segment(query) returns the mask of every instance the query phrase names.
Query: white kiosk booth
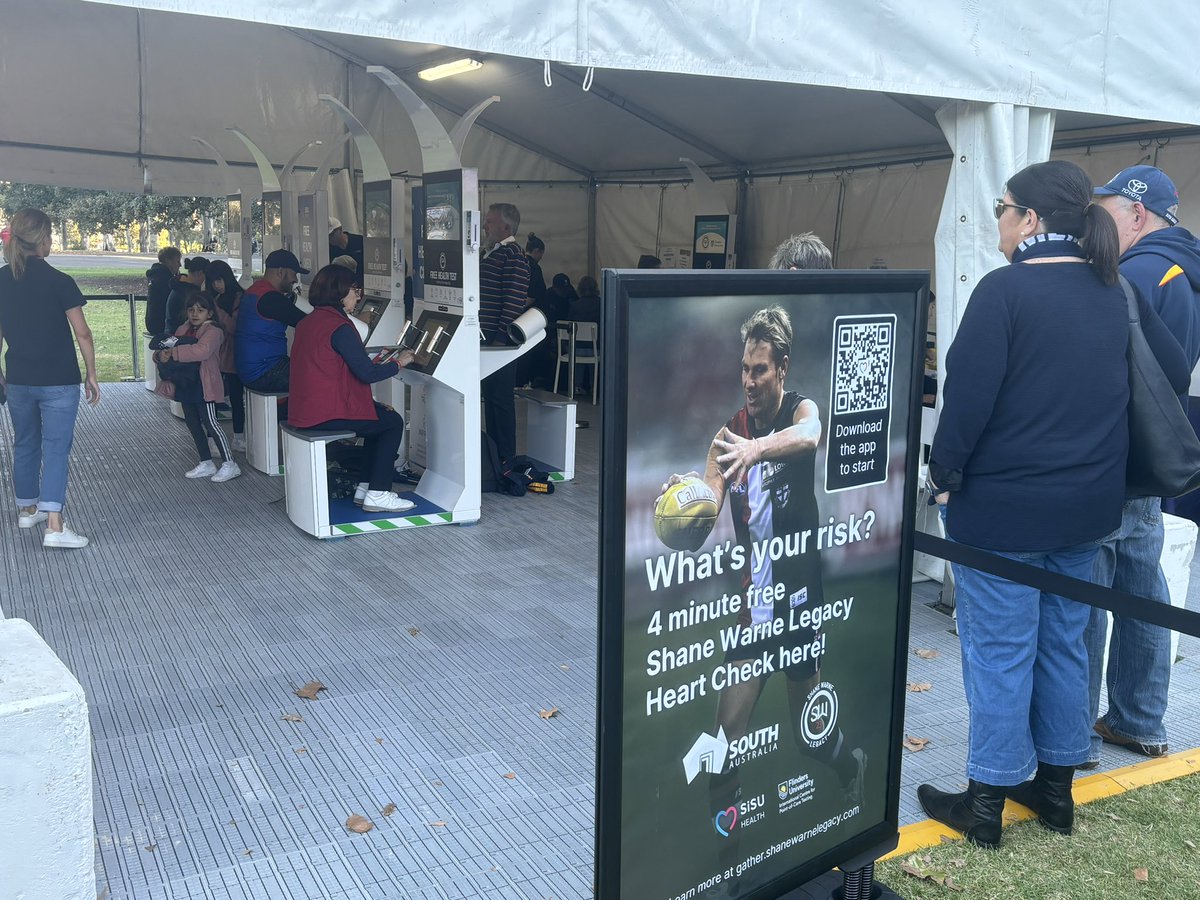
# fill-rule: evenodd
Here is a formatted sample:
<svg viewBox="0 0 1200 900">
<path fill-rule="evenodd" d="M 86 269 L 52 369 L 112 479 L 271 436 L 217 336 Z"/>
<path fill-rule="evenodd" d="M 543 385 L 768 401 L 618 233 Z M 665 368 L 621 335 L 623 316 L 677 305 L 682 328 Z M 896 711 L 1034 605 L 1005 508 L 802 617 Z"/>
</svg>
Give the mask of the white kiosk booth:
<svg viewBox="0 0 1200 900">
<path fill-rule="evenodd" d="M 252 267 L 252 223 L 251 214 L 253 203 L 257 198 L 256 193 L 246 191 L 239 183 L 228 163 L 212 144 L 202 138 L 193 136 L 193 140 L 205 148 L 216 162 L 226 184 L 227 195 L 226 220 L 227 252 L 228 261 L 243 287 L 249 286 Z"/>
<path fill-rule="evenodd" d="M 331 499 L 328 492 L 326 445 L 347 435 L 305 431 L 284 426 L 287 511 L 293 524 L 321 539 L 423 526 L 475 522 L 480 518 L 481 447 L 480 378 L 531 349 L 545 333 L 531 333 L 520 346 L 481 350 L 479 324 L 479 252 L 481 223 L 477 170 L 463 168 L 455 144 L 427 105 L 390 70 L 372 66 L 367 70 L 387 84 L 411 118 L 422 148 L 424 209 L 422 243 L 424 260 L 423 301 L 414 309 L 415 322 L 403 322 L 403 183 L 391 177 L 375 142 L 348 109 L 329 96 L 320 98 L 339 110 L 358 147 L 364 173 L 364 247 L 368 278 L 384 278 L 382 252 L 377 256 L 371 233 L 379 235 L 384 219 L 376 212 L 387 198 L 391 257 L 390 296 L 383 296 L 383 281 L 371 281 L 363 302 L 384 301 L 368 338 L 368 348 L 406 346 L 417 358 L 393 380 L 410 388 L 412 411 L 408 421 L 410 456 L 424 467 L 416 489 L 400 493 L 416 505 L 407 514 L 365 513 L 348 498 Z"/>
</svg>

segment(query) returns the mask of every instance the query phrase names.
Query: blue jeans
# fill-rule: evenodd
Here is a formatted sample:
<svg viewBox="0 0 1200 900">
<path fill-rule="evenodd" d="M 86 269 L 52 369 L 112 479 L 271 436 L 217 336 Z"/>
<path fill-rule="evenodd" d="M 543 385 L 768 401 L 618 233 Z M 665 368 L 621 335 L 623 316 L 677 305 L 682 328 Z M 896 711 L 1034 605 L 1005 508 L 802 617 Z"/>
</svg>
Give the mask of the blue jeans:
<svg viewBox="0 0 1200 900">
<path fill-rule="evenodd" d="M 1107 672 L 1108 710 L 1103 719 L 1115 734 L 1146 744 L 1166 744 L 1166 733 L 1163 720 L 1167 705 L 1172 661 L 1170 651 L 1171 631 L 1134 619 L 1114 616 Z M 1119 528 L 1103 540 L 1094 566 L 1093 581 L 1158 603 L 1170 604 L 1167 583 L 1159 565 L 1165 537 L 1159 497 L 1126 500 Z M 1089 660 L 1089 708 L 1092 722 L 1098 717 L 1107 616 L 1106 610 L 1093 608 L 1086 638 Z M 1102 740 L 1093 733 L 1091 759 L 1098 759 Z"/>
<path fill-rule="evenodd" d="M 9 383 L 7 387 L 10 413 L 14 432 L 13 486 L 18 507 L 37 505 L 38 509 L 49 512 L 60 512 L 65 504 L 68 474 L 68 465 L 81 390 L 80 385 L 32 386 Z"/>
<path fill-rule="evenodd" d="M 1008 786 L 1019 784 L 1033 774 L 1039 761 L 1054 765 L 1077 765 L 1087 760 L 1091 722 L 1087 715 L 1087 657 L 1083 640 L 1090 608 L 1080 603 L 953 563 L 964 684 L 970 712 L 968 759 L 968 777 L 989 785 Z M 995 554 L 1083 580 L 1090 579 L 1098 546 L 1093 542 L 1061 550 L 1041 552 L 999 552 Z"/>
</svg>

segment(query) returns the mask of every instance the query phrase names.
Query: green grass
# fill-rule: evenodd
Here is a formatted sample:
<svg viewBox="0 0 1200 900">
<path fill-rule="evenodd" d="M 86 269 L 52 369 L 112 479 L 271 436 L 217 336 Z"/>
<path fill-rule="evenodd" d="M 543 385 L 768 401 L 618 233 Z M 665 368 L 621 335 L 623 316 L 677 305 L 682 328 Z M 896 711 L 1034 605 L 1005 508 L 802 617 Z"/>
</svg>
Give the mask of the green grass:
<svg viewBox="0 0 1200 900">
<path fill-rule="evenodd" d="M 140 374 L 133 371 L 130 318 L 128 303 L 120 300 L 92 300 L 83 309 L 95 341 L 98 380 L 102 382 L 120 381 Z M 107 294 L 144 294 L 146 289 L 145 267 L 140 265 L 127 268 L 75 268 L 61 270 L 75 279 L 84 295 L 88 297 Z M 146 303 L 140 300 L 137 304 L 136 324 L 136 339 L 141 342 Z"/>
<path fill-rule="evenodd" d="M 109 294 L 145 294 L 147 289 L 144 265 L 130 268 L 78 268 L 61 270 L 75 279 L 84 295 Z"/>
<path fill-rule="evenodd" d="M 102 382 L 121 381 L 135 375 L 133 371 L 130 332 L 129 304 L 124 301 L 91 301 L 84 308 L 85 317 L 92 331 L 95 345 L 98 380 Z M 145 310 L 145 302 L 137 302 L 137 341 L 141 342 Z"/>
<path fill-rule="evenodd" d="M 1200 899 L 1200 775 L 1191 775 L 1077 807 L 1075 835 L 1068 837 L 1053 834 L 1032 821 L 1006 828 L 999 851 L 983 850 L 963 842 L 945 844 L 916 853 L 923 866 L 949 875 L 962 890 L 960 894 L 940 885 L 905 874 L 900 868 L 908 857 L 892 859 L 876 866 L 876 877 L 908 900 L 963 898 L 974 900 L 1066 900 L 1139 898 Z M 1147 880 L 1141 883 L 1134 875 L 1137 869 L 1146 869 Z"/>
</svg>

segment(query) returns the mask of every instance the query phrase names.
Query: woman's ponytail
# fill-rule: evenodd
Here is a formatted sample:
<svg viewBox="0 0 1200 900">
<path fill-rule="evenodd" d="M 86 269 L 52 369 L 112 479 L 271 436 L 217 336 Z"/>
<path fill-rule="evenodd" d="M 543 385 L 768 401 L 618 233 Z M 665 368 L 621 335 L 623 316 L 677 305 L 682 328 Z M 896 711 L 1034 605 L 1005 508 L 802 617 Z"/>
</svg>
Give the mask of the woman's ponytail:
<svg viewBox="0 0 1200 900">
<path fill-rule="evenodd" d="M 11 269 L 14 278 L 20 280 L 24 276 L 28 258 L 37 255 L 39 247 L 51 235 L 51 221 L 44 212 L 33 208 L 23 208 L 15 214 L 9 224 L 9 237 L 4 246 L 4 257 Z"/>
<path fill-rule="evenodd" d="M 1090 202 L 1083 213 L 1084 226 L 1079 242 L 1087 254 L 1092 265 L 1105 285 L 1113 286 L 1118 282 L 1119 238 L 1115 222 L 1108 211 L 1095 202 Z"/>
</svg>

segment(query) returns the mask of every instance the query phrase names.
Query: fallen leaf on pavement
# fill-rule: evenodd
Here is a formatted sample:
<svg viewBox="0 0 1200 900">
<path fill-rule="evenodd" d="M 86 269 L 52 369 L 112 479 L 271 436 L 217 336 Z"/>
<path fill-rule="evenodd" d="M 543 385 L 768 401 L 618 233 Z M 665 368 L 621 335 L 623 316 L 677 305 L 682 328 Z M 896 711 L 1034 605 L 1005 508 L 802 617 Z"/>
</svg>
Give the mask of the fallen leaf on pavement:
<svg viewBox="0 0 1200 900">
<path fill-rule="evenodd" d="M 912 752 L 919 752 L 924 750 L 930 739 L 906 735 L 903 744 L 904 748 Z"/>
<path fill-rule="evenodd" d="M 283 715 L 280 720 L 295 723 L 300 723 L 304 721 L 301 715 L 292 713 Z"/>
<path fill-rule="evenodd" d="M 932 649 L 915 649 L 914 652 L 917 657 L 924 659 L 933 659 L 939 657 L 939 651 Z"/>
<path fill-rule="evenodd" d="M 359 834 L 365 834 L 374 828 L 373 824 L 363 816 L 356 814 L 350 816 L 346 821 L 345 826 L 352 832 Z"/>
<path fill-rule="evenodd" d="M 311 700 L 315 700 L 319 692 L 327 689 L 324 685 L 318 681 L 310 681 L 299 690 L 295 691 L 295 695 L 303 699 Z"/>
<path fill-rule="evenodd" d="M 381 810 L 381 814 L 386 817 L 391 816 L 395 812 L 397 807 L 394 803 L 389 803 Z"/>
<path fill-rule="evenodd" d="M 1133 873 L 1135 881 L 1144 883 L 1147 882 L 1149 877 L 1147 868 L 1134 868 Z"/>
<path fill-rule="evenodd" d="M 549 719 L 558 715 L 559 711 L 557 707 L 551 707 L 549 710 L 543 709 L 539 711 L 539 716 L 544 719 Z"/>
<path fill-rule="evenodd" d="M 926 692 L 930 690 L 932 686 L 932 683 L 919 682 L 915 683 L 909 682 L 906 689 L 910 692 Z"/>
</svg>

